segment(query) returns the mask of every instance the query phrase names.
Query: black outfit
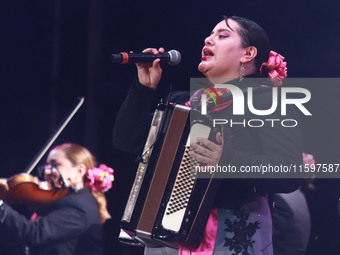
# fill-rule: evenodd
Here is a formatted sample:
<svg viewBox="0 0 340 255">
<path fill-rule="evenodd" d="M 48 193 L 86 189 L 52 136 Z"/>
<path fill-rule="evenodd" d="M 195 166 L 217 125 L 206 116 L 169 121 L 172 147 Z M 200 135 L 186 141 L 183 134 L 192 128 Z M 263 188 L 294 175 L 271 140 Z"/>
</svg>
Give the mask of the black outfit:
<svg viewBox="0 0 340 255">
<path fill-rule="evenodd" d="M 237 229 L 231 227 L 244 220 L 243 227 L 247 224 L 255 227 L 251 236 L 256 232 L 260 235 L 266 235 L 266 245 L 255 249 L 249 254 L 255 254 L 267 248 L 270 250 L 271 234 L 271 223 L 270 216 L 265 216 L 268 221 L 258 224 L 252 217 L 252 212 L 248 213 L 243 205 L 250 204 L 255 195 L 254 201 L 261 201 L 260 196 L 267 197 L 274 192 L 287 193 L 296 190 L 299 186 L 299 181 L 295 179 L 252 179 L 246 178 L 236 179 L 224 178 L 215 199 L 215 205 L 219 208 L 219 224 L 217 232 L 214 254 L 238 254 L 235 249 L 240 246 L 244 253 L 253 249 L 249 242 L 256 242 L 247 237 L 246 244 L 238 238 Z M 274 128 L 268 123 L 262 127 L 258 128 L 240 125 L 234 125 L 231 129 L 231 137 L 224 134 L 224 141 L 231 140 L 233 148 L 228 154 L 223 150 L 219 164 L 221 166 L 230 164 L 238 169 L 242 166 L 267 165 L 275 166 L 280 165 L 300 165 L 302 161 L 302 139 L 299 126 L 287 128 L 276 122 Z M 152 116 L 149 112 L 151 104 L 155 95 L 155 91 L 140 84 L 137 79 L 132 85 L 128 95 L 123 104 L 117 117 L 113 134 L 113 142 L 116 147 L 124 151 L 136 154 L 141 154 L 149 131 Z M 245 114 L 241 116 L 233 116 L 231 106 L 211 114 L 214 119 L 231 119 L 235 122 L 242 122 L 244 118 L 246 124 L 248 119 L 282 119 L 279 107 L 271 116 L 255 116 L 245 106 Z M 267 90 L 262 91 L 253 95 L 253 106 L 259 110 L 268 110 L 271 106 L 272 92 Z M 170 101 L 179 104 L 185 104 L 189 99 L 189 92 L 178 92 L 171 96 Z M 260 86 L 254 79 L 244 79 L 242 84 L 235 80 L 230 83 L 242 88 Z M 298 119 L 293 107 L 288 104 L 286 119 Z M 254 210 L 254 215 L 260 215 L 258 210 Z M 161 254 L 165 252 L 159 250 L 157 254 Z M 149 249 L 151 254 L 157 252 Z M 247 222 L 250 218 L 255 222 Z M 226 217 L 224 222 L 220 217 Z M 168 248 L 167 254 L 172 254 Z M 224 224 L 229 224 L 227 228 Z M 244 215 L 244 219 L 240 215 Z"/>
<path fill-rule="evenodd" d="M 294 192 L 287 194 L 275 194 L 275 205 L 272 216 L 273 220 L 273 241 L 274 255 L 304 255 L 307 248 L 310 235 L 311 225 L 310 215 L 306 199 L 302 191 L 299 189 Z"/>
<path fill-rule="evenodd" d="M 98 255 L 102 254 L 103 240 L 102 226 L 100 219 L 97 203 L 95 199 L 87 189 L 82 189 L 76 194 L 69 195 L 61 199 L 54 203 L 46 209 L 41 219 L 36 222 L 32 222 L 26 219 L 26 217 L 20 214 L 5 203 L 0 207 L 0 231 L 1 235 L 10 235 L 13 242 L 19 245 L 29 246 L 30 254 L 39 255 Z"/>
<path fill-rule="evenodd" d="M 222 157 L 219 165 L 245 166 L 260 165 L 300 165 L 302 162 L 302 138 L 299 126 L 292 128 L 283 127 L 280 123 L 275 123 L 274 127 L 268 122 L 263 127 L 259 128 L 244 127 L 241 125 L 235 125 L 231 128 L 233 145 L 234 149 L 233 154 L 229 162 L 224 162 Z M 156 92 L 155 90 L 146 87 L 140 84 L 137 79 L 132 85 L 128 95 L 123 104 L 117 117 L 113 134 L 113 143 L 118 149 L 138 155 L 142 152 L 150 126 L 152 115 L 149 111 Z M 299 181 L 294 179 L 254 179 L 245 181 L 245 179 L 239 180 L 232 179 L 230 180 L 224 180 L 229 182 L 228 187 L 229 192 L 223 194 L 230 194 L 231 199 L 247 189 L 255 187 L 258 192 L 266 193 L 270 192 L 283 193 L 287 193 L 296 190 L 299 186 Z M 254 116 L 245 106 L 245 116 L 232 116 L 232 106 L 212 114 L 215 119 L 232 119 L 236 122 L 240 122 L 251 119 L 260 119 L 261 116 Z M 254 94 L 254 107 L 257 109 L 269 109 L 271 105 L 272 95 L 271 91 L 264 90 L 263 92 Z M 189 100 L 189 92 L 173 93 L 170 101 L 180 104 L 183 104 Z M 288 104 L 285 119 L 298 119 L 295 109 Z M 271 116 L 262 116 L 262 119 L 282 119 L 280 111 L 280 106 Z M 236 84 L 241 88 L 255 85 L 253 79 L 245 80 L 241 83 Z M 243 187 L 239 187 L 242 182 Z"/>
</svg>

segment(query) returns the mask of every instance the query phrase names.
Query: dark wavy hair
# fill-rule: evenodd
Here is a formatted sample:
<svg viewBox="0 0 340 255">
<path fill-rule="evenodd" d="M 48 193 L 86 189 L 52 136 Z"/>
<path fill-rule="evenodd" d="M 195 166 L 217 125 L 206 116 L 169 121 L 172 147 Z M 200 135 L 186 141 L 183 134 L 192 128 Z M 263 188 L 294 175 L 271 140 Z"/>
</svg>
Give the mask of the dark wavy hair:
<svg viewBox="0 0 340 255">
<path fill-rule="evenodd" d="M 242 40 L 242 47 L 247 48 L 245 47 L 253 46 L 257 48 L 257 55 L 254 60 L 254 62 L 256 68 L 254 75 L 260 76 L 260 68 L 262 64 L 268 60 L 270 49 L 270 43 L 267 35 L 263 28 L 256 23 L 248 19 L 242 17 L 234 16 L 223 16 L 223 18 L 226 22 L 227 26 L 231 29 L 228 23 L 228 19 L 231 19 L 238 23 L 240 27 L 236 32 L 239 34 Z"/>
</svg>

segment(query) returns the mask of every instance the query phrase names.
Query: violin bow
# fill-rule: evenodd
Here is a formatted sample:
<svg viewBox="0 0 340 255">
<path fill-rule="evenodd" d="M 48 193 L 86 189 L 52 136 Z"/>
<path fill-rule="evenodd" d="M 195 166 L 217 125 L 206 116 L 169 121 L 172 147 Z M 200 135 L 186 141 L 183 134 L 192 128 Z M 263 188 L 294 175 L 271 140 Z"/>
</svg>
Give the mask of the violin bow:
<svg viewBox="0 0 340 255">
<path fill-rule="evenodd" d="M 31 172 L 43 156 L 50 147 L 72 118 L 81 106 L 85 100 L 84 97 L 80 97 L 82 98 L 78 98 L 79 101 L 71 112 L 66 119 L 66 120 L 63 121 L 60 126 L 51 137 L 43 147 L 35 158 L 29 166 L 25 172 L 28 174 L 32 173 Z"/>
</svg>

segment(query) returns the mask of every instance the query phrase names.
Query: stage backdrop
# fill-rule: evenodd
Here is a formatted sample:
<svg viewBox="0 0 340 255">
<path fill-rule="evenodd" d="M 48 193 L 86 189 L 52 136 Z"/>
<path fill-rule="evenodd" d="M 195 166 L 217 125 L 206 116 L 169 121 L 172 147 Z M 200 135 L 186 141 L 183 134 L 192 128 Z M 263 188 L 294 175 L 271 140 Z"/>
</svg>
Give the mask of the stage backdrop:
<svg viewBox="0 0 340 255">
<path fill-rule="evenodd" d="M 116 115 L 136 74 L 135 66 L 111 64 L 111 54 L 132 50 L 138 53 L 147 47 L 163 47 L 167 50 L 176 49 L 182 53 L 182 62 L 176 67 L 164 65 L 164 75 L 157 93 L 159 98 L 167 95 L 170 85 L 176 90 L 189 90 L 190 77 L 203 77 L 197 69 L 204 40 L 223 15 L 235 15 L 247 17 L 259 23 L 268 33 L 273 49 L 286 57 L 289 77 L 340 77 L 339 49 L 340 37 L 338 25 L 340 21 L 338 2 L 325 0 L 303 1 L 205 1 L 181 0 L 148 1 L 68 0 L 35 1 L 11 0 L 0 3 L 0 75 L 1 83 L 0 104 L 1 128 L 0 137 L 1 177 L 7 177 L 24 171 L 57 127 L 69 112 L 79 96 L 85 96 L 85 103 L 53 145 L 68 142 L 74 142 L 85 146 L 91 150 L 99 162 L 113 167 L 115 171 L 115 181 L 112 189 L 107 193 L 108 207 L 112 217 L 105 225 L 105 254 L 143 254 L 143 249 L 120 244 L 117 240 L 120 219 L 132 184 L 136 167 L 133 155 L 121 152 L 112 146 L 111 137 Z M 312 89 L 311 106 L 313 117 L 301 119 L 306 152 L 313 154 L 318 163 L 340 163 L 339 134 L 340 117 L 338 113 L 339 86 L 327 91 L 321 86 Z M 336 211 L 340 187 L 339 180 L 315 180 L 316 190 L 308 196 L 312 219 L 312 232 L 307 254 L 339 254 L 340 223 Z M 38 164 L 43 165 L 46 155 Z"/>
</svg>

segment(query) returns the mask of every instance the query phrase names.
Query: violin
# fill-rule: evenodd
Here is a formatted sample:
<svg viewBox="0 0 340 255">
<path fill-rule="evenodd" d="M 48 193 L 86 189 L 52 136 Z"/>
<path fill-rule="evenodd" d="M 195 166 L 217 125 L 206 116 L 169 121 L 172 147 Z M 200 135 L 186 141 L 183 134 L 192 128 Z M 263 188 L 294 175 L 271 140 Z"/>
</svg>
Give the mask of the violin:
<svg viewBox="0 0 340 255">
<path fill-rule="evenodd" d="M 27 204 L 33 208 L 35 212 L 40 212 L 47 206 L 53 203 L 69 194 L 73 192 L 72 186 L 71 184 L 71 188 L 67 187 L 63 181 L 60 183 L 52 183 L 45 181 L 41 181 L 36 177 L 26 173 L 22 173 L 16 175 L 8 180 L 4 179 L 0 179 L 0 199 L 1 199 L 10 205 L 13 205 L 23 203 Z"/>
<path fill-rule="evenodd" d="M 55 140 L 84 102 L 84 97 L 81 97 L 71 112 L 55 132 L 38 154 L 25 172 L 16 175 L 8 179 L 0 179 L 0 199 L 1 199 L 10 205 L 14 205 L 20 203 L 24 203 L 29 205 L 37 212 L 41 212 L 44 208 L 71 193 L 75 193 L 74 185 L 70 182 L 66 183 L 60 175 L 58 180 L 52 180 L 52 182 L 40 181 L 38 177 L 33 177 L 30 173 Z M 57 167 L 52 165 L 51 168 L 52 171 L 57 171 Z"/>
</svg>

